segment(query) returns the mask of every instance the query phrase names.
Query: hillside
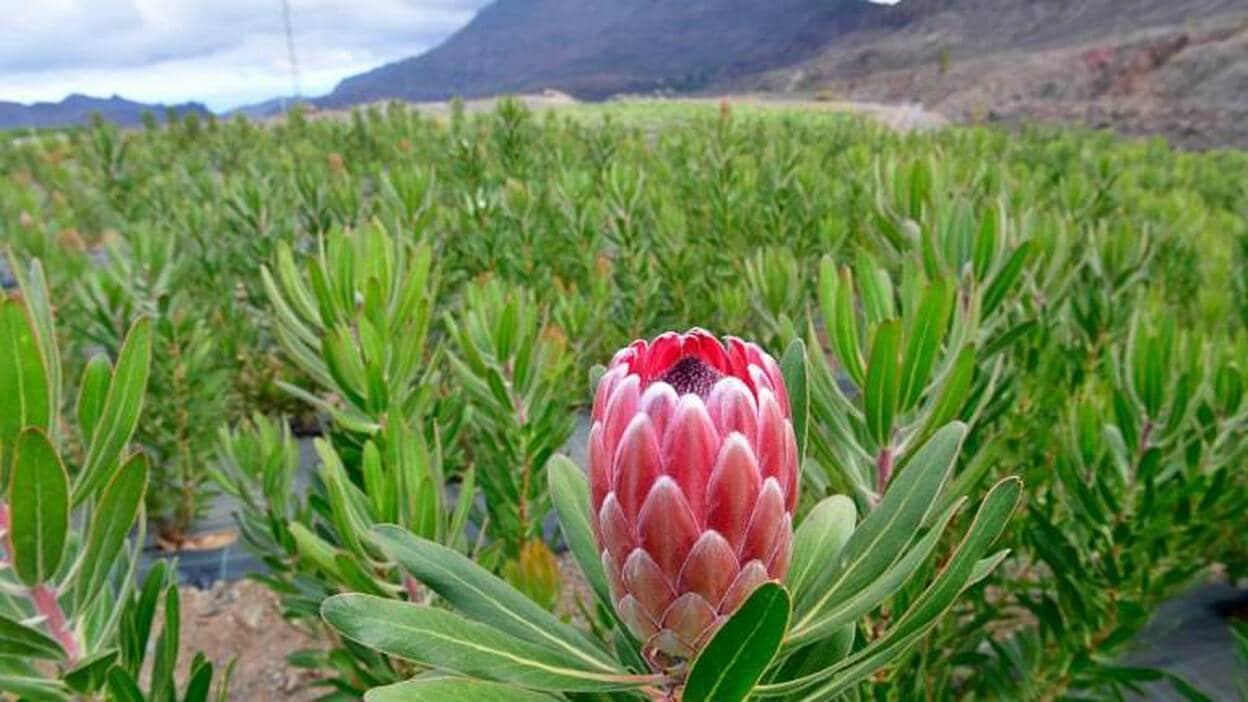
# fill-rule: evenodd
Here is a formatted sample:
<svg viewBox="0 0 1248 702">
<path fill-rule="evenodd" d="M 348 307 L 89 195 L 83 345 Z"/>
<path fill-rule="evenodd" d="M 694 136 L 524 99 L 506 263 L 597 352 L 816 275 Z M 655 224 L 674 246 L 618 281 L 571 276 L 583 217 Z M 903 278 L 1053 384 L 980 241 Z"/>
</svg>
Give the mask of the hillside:
<svg viewBox="0 0 1248 702">
<path fill-rule="evenodd" d="M 317 104 L 336 107 L 389 98 L 424 101 L 556 88 L 583 99 L 602 99 L 618 93 L 714 93 L 748 91 L 888 102 L 916 102 L 961 121 L 1048 121 L 1113 127 L 1132 134 L 1162 133 L 1190 147 L 1248 143 L 1248 0 L 903 0 L 893 7 L 856 0 L 562 0 L 497 0 L 441 45 L 430 51 L 344 80 Z"/>
<path fill-rule="evenodd" d="M 438 100 L 458 95 L 468 97 L 556 88 L 583 99 L 603 98 L 617 93 L 660 90 L 687 91 L 702 89 L 731 78 L 798 62 L 814 55 L 828 43 L 867 24 L 879 7 L 859 0 L 674 0 L 499 0 L 481 11 L 470 23 L 432 51 L 345 80 L 320 104 L 333 107 L 379 99 Z"/>
<path fill-rule="evenodd" d="M 1077 123 L 1139 135 L 1162 134 L 1181 144 L 1198 148 L 1226 145 L 1248 146 L 1248 0 L 1089 0 L 1085 1 L 909 0 L 889 10 L 886 22 L 831 42 L 816 55 L 795 64 L 738 79 L 728 85 L 734 89 L 773 92 L 820 93 L 840 99 L 920 103 L 957 121 Z"/>
<path fill-rule="evenodd" d="M 187 103 L 169 106 L 131 101 L 115 95 L 110 98 L 100 98 L 72 93 L 60 102 L 40 102 L 29 104 L 0 101 L 0 129 L 61 127 L 86 123 L 96 112 L 106 120 L 125 126 L 140 125 L 143 112 L 150 111 L 163 120 L 167 110 L 172 109 L 179 114 L 194 113 L 208 116 L 209 110 L 200 103 Z"/>
</svg>

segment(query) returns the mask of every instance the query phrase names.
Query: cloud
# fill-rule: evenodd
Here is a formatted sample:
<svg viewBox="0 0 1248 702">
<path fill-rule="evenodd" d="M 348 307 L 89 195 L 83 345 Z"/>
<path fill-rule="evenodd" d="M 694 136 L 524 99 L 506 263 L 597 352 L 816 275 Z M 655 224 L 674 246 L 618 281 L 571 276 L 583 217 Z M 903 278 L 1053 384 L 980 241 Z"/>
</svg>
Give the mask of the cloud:
<svg viewBox="0 0 1248 702">
<path fill-rule="evenodd" d="M 218 109 L 292 92 L 281 0 L 43 0 L 18 3 L 0 16 L 0 100 L 57 100 L 74 91 L 97 95 L 119 94 L 144 101 L 201 100 Z M 429 49 L 468 21 L 487 0 L 290 0 L 297 61 L 304 94 L 321 94 L 348 75 Z"/>
</svg>

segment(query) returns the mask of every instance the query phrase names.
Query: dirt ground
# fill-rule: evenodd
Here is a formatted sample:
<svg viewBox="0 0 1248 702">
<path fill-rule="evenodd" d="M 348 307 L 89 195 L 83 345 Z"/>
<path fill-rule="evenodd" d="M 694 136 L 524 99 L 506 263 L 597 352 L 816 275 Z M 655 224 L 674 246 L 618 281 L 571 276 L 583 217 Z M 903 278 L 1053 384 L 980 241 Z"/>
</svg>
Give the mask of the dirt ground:
<svg viewBox="0 0 1248 702">
<path fill-rule="evenodd" d="M 283 619 L 278 597 L 259 583 L 245 580 L 230 583 L 218 582 L 209 590 L 183 587 L 181 606 L 183 622 L 180 659 L 183 676 L 196 651 L 202 651 L 221 671 L 231 660 L 235 661 L 228 699 L 244 702 L 267 702 L 278 700 L 301 702 L 314 700 L 328 691 L 315 685 L 317 673 L 290 665 L 286 656 L 298 650 L 323 647 L 326 643 L 313 634 Z M 560 615 L 570 619 L 580 619 L 577 599 L 588 605 L 592 600 L 592 595 L 572 558 L 565 556 L 559 560 L 564 583 L 558 608 Z"/>
<path fill-rule="evenodd" d="M 198 650 L 202 651 L 220 671 L 233 660 L 235 664 L 228 699 L 244 701 L 312 700 L 324 694 L 324 690 L 311 685 L 316 679 L 315 672 L 291 666 L 285 656 L 300 649 L 315 648 L 321 645 L 316 637 L 283 619 L 277 597 L 261 584 L 245 580 L 231 583 L 219 582 L 207 591 L 187 586 L 181 590 L 182 627 L 180 664 L 185 668 Z"/>
</svg>

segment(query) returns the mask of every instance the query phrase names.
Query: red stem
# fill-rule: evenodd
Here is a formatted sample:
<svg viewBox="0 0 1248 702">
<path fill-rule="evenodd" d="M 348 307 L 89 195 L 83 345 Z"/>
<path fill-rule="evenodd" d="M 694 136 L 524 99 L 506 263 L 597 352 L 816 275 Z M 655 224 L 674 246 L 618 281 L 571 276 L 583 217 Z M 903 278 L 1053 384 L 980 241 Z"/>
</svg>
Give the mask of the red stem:
<svg viewBox="0 0 1248 702">
<path fill-rule="evenodd" d="M 30 589 L 28 594 L 37 613 L 44 618 L 49 633 L 59 642 L 66 654 L 68 665 L 71 667 L 77 663 L 80 656 L 80 652 L 77 641 L 68 624 L 55 592 L 44 583 Z M 9 528 L 10 516 L 7 504 L 0 500 L 0 530 L 3 534 L 3 538 L 0 542 L 6 557 L 11 558 L 12 550 Z"/>
<path fill-rule="evenodd" d="M 886 446 L 881 451 L 877 459 L 877 494 L 881 500 L 890 481 L 893 465 L 893 454 L 891 448 Z"/>
<path fill-rule="evenodd" d="M 55 592 L 45 584 L 40 584 L 30 590 L 30 597 L 34 604 L 36 611 L 45 618 L 46 625 L 50 633 L 61 645 L 67 656 L 68 664 L 71 668 L 77 663 L 79 656 L 78 644 L 72 632 L 69 628 L 63 611 L 60 606 Z"/>
</svg>

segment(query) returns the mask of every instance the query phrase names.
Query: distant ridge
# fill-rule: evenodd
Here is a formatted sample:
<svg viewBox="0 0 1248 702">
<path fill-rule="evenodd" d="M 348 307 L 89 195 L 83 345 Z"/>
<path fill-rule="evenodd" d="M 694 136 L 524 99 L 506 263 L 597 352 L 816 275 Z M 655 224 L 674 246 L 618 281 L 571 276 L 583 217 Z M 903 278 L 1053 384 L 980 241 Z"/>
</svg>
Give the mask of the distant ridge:
<svg viewBox="0 0 1248 702">
<path fill-rule="evenodd" d="M 125 126 L 139 125 L 144 111 L 151 111 L 162 120 L 170 109 L 180 115 L 194 113 L 204 116 L 211 114 L 207 107 L 197 101 L 174 105 L 152 104 L 131 101 L 116 95 L 109 98 L 102 98 L 73 93 L 60 102 L 39 102 L 28 104 L 0 101 L 0 129 L 62 127 L 88 123 L 93 114 L 98 113 L 106 120 Z"/>
<path fill-rule="evenodd" d="M 598 99 L 622 92 L 689 91 L 701 89 L 729 78 L 791 64 L 809 57 L 840 36 L 886 14 L 884 7 L 859 0 L 562 0 L 497 0 L 442 44 L 422 55 L 392 63 L 342 81 L 331 94 L 317 101 L 320 106 L 338 107 L 391 98 L 419 101 L 557 89 L 582 99 Z"/>
</svg>

